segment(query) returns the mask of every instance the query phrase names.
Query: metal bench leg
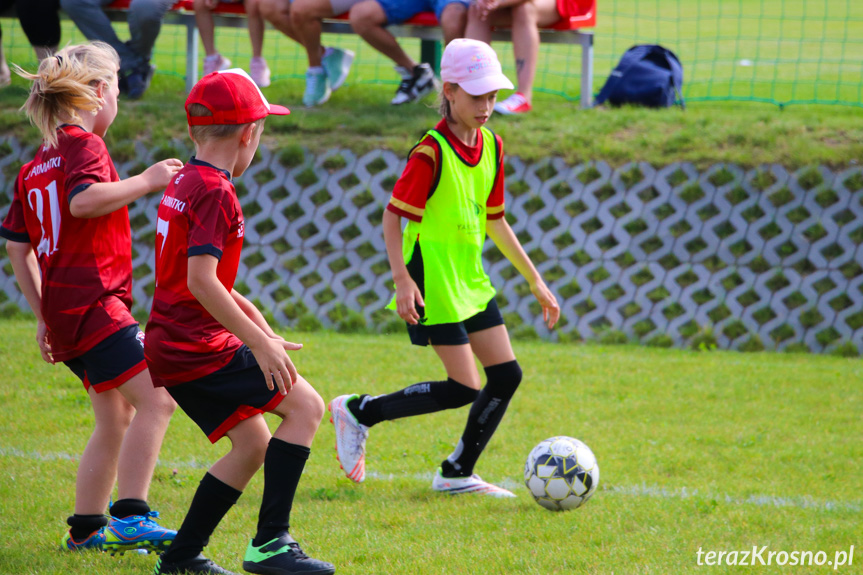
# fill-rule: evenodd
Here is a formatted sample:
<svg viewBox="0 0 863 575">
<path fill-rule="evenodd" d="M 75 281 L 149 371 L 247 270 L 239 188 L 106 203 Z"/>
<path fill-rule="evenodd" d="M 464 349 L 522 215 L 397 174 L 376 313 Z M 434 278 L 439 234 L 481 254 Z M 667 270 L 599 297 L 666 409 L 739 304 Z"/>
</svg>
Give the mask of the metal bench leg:
<svg viewBox="0 0 863 575">
<path fill-rule="evenodd" d="M 582 108 L 589 108 L 592 106 L 593 92 L 593 69 L 594 49 L 593 44 L 594 36 L 592 32 L 590 33 L 579 32 L 579 43 L 581 44 L 582 54 L 581 79 L 581 92 L 580 103 Z"/>
<path fill-rule="evenodd" d="M 441 43 L 437 40 L 431 40 L 423 39 L 421 42 L 421 62 L 425 63 L 429 63 L 434 72 L 439 75 L 440 71 L 440 63 L 442 54 Z"/>
<path fill-rule="evenodd" d="M 199 33 L 193 15 L 186 23 L 187 30 L 186 71 L 186 93 L 190 93 L 198 78 L 198 45 Z"/>
</svg>

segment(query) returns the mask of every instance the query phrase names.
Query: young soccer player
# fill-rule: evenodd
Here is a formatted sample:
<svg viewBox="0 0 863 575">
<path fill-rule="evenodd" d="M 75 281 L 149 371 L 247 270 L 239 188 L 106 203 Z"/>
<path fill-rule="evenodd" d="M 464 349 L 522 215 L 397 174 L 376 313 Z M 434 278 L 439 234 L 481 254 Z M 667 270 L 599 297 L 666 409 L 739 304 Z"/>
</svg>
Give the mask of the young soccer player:
<svg viewBox="0 0 863 575">
<path fill-rule="evenodd" d="M 348 478 L 361 483 L 365 474 L 365 445 L 369 428 L 381 422 L 471 405 L 465 430 L 454 452 L 444 460 L 433 481 L 432 489 L 449 493 L 482 493 L 500 497 L 514 497 L 511 492 L 486 482 L 473 473 L 476 462 L 490 440 L 522 378 L 488 275 L 483 269 L 481 256 L 486 233 L 525 278 L 543 309 L 543 317 L 551 329 L 561 314 L 555 298 L 533 265 L 504 217 L 503 152 L 501 140 L 485 126 L 493 110 L 498 90 L 514 88 L 503 74 L 495 52 L 486 43 L 458 38 L 446 46 L 441 63 L 443 86 L 440 110 L 443 118 L 412 150 L 383 218 L 384 238 L 396 288 L 395 298 L 390 304 L 406 322 L 412 344 L 422 346 L 431 345 L 443 363 L 448 379 L 418 383 L 385 396 L 343 395 L 334 399 L 329 407 L 336 430 L 337 454 Z M 473 356 L 484 366 L 487 382 L 483 389 Z M 401 217 L 409 220 L 402 234 Z"/>
<path fill-rule="evenodd" d="M 156 244 L 156 288 L 147 330 L 145 354 L 157 386 L 165 386 L 180 406 L 213 443 L 227 435 L 232 449 L 211 467 L 200 483 L 184 521 L 171 546 L 156 565 L 155 573 L 230 573 L 202 555 L 212 533 L 259 468 L 264 465 L 264 490 L 255 537 L 248 544 L 242 568 L 251 573 L 286 575 L 298 573 L 330 574 L 335 572 L 333 565 L 307 556 L 289 533 L 289 518 L 294 495 L 324 410 L 323 400 L 306 380 L 299 376 L 286 351 L 303 347 L 277 336 L 254 305 L 233 289 L 244 237 L 244 219 L 232 180 L 247 169 L 256 151 L 267 115 L 288 115 L 288 108 L 269 104 L 250 77 L 240 69 L 208 74 L 197 83 L 186 100 L 187 119 L 196 154 L 166 189 L 159 208 Z M 283 419 L 272 436 L 261 413 L 270 412 Z"/>
<path fill-rule="evenodd" d="M 183 164 L 175 158 L 154 164 L 139 175 L 120 181 L 102 138 L 117 115 L 119 57 L 108 44 L 98 42 L 67 47 L 41 61 L 36 73 L 16 72 L 33 83 L 24 110 L 45 139 L 32 161 L 23 166 L 16 180 L 12 204 L 0 230 L 20 289 L 37 317 L 37 342 L 45 362 L 64 362 L 83 383 L 92 403 L 96 425 L 78 465 L 75 512 L 67 521 L 71 528 L 62 538 L 61 549 L 105 549 L 122 552 L 131 548 L 149 548 L 159 551 L 166 547 L 176 532 L 161 527 L 153 520 L 159 515 L 147 505 L 148 490 L 160 447 L 175 404 L 165 390 L 154 389 L 144 361 L 142 335 L 131 312 L 132 249 L 127 204 L 147 194 L 163 189 Z M 104 517 L 116 479 L 119 498 L 110 508 L 111 519 Z"/>
</svg>

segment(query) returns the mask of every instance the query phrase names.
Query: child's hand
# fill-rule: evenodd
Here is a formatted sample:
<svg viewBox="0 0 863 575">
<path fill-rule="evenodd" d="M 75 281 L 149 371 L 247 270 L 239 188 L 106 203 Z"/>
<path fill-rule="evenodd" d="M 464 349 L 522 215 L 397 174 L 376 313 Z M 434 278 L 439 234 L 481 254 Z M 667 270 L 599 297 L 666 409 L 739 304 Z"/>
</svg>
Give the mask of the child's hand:
<svg viewBox="0 0 863 575">
<path fill-rule="evenodd" d="M 549 289 L 543 281 L 539 281 L 535 286 L 531 286 L 531 290 L 541 305 L 543 310 L 543 318 L 550 330 L 557 322 L 560 316 L 560 308 L 554 295 Z"/>
<path fill-rule="evenodd" d="M 178 173 L 184 164 L 178 159 L 172 158 L 164 160 L 153 165 L 148 168 L 141 174 L 147 182 L 152 192 L 163 191 L 168 185 L 173 176 Z"/>
<path fill-rule="evenodd" d="M 298 378 L 298 373 L 290 358 L 285 351 L 302 349 L 302 344 L 290 343 L 279 337 L 269 337 L 253 347 L 249 346 L 260 368 L 264 374 L 268 389 L 274 390 L 274 381 L 282 395 L 286 395 Z"/>
<path fill-rule="evenodd" d="M 420 319 L 420 315 L 416 309 L 416 305 L 424 307 L 424 302 L 420 291 L 417 285 L 410 277 L 396 283 L 396 294 L 397 312 L 400 317 L 412 325 L 418 324 Z"/>
<path fill-rule="evenodd" d="M 37 333 L 36 337 L 43 360 L 53 365 L 55 362 L 51 354 L 51 347 L 48 338 L 48 330 L 44 321 L 38 321 L 37 326 Z"/>
</svg>

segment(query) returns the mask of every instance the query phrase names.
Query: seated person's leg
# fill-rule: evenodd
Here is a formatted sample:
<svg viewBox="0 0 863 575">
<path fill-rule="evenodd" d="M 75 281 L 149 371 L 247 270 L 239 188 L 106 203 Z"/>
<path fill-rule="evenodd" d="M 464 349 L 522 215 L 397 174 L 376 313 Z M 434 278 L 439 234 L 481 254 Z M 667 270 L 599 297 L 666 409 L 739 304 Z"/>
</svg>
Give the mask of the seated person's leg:
<svg viewBox="0 0 863 575">
<path fill-rule="evenodd" d="M 298 43 L 302 44 L 302 40 L 298 34 L 292 20 L 292 16 L 293 8 L 290 0 L 258 0 L 258 8 L 260 15 L 274 27 L 285 35 Z"/>
<path fill-rule="evenodd" d="M 2 30 L 0 30 L 0 88 L 7 86 L 11 83 L 11 72 L 6 61 L 5 55 L 3 51 L 2 40 Z"/>
<path fill-rule="evenodd" d="M 301 31 L 303 44 L 306 49 L 309 63 L 306 86 L 303 101 L 306 106 L 315 106 L 323 103 L 329 98 L 329 93 L 341 87 L 348 75 L 354 56 L 354 52 L 334 47 L 324 48 L 321 43 L 322 19 L 347 13 L 358 0 L 294 0 L 292 7 L 292 16 L 298 31 Z"/>
<path fill-rule="evenodd" d="M 554 24 L 559 18 L 555 0 L 533 0 L 513 7 L 511 21 L 513 50 L 516 63 L 517 79 L 517 92 L 505 100 L 498 102 L 495 108 L 499 113 L 508 114 L 515 114 L 531 111 L 532 89 L 536 71 L 540 41 L 538 27 Z"/>
<path fill-rule="evenodd" d="M 252 56 L 249 68 L 249 74 L 257 85 L 262 88 L 269 86 L 271 73 L 265 59 L 262 54 L 265 29 L 265 21 L 261 14 L 258 0 L 246 0 L 245 4 L 248 21 L 248 26 L 250 41 L 252 49 Z"/>
<path fill-rule="evenodd" d="M 27 37 L 37 56 L 40 60 L 54 53 L 57 49 L 61 36 L 61 31 L 59 14 L 60 4 L 59 0 L 16 0 L 15 5 L 21 25 Z"/>
<path fill-rule="evenodd" d="M 291 17 L 301 37 L 302 42 L 308 54 L 309 67 L 321 66 L 321 60 L 323 53 L 321 42 L 322 26 L 321 19 L 330 18 L 337 15 L 330 0 L 293 0 L 291 7 Z"/>
<path fill-rule="evenodd" d="M 135 52 L 139 59 L 138 65 L 150 62 L 155 43 L 160 31 L 163 17 L 173 4 L 175 0 L 132 0 L 129 10 L 128 19 L 130 34 L 129 45 Z"/>
<path fill-rule="evenodd" d="M 350 9 L 350 20 L 354 30 L 364 38 L 367 42 L 394 62 L 402 80 L 390 104 L 397 105 L 418 100 L 435 89 L 436 81 L 434 72 L 428 64 L 418 64 L 401 48 L 396 39 L 384 26 L 401 23 L 419 13 L 433 9 L 432 0 L 364 0 Z"/>
<path fill-rule="evenodd" d="M 435 5 L 435 12 L 443 31 L 445 44 L 448 44 L 451 40 L 464 37 L 465 28 L 467 21 L 467 12 L 470 5 L 469 0 L 436 0 Z"/>
<path fill-rule="evenodd" d="M 364 0 L 354 5 L 350 10 L 350 23 L 356 33 L 377 50 L 392 60 L 396 65 L 411 71 L 416 66 L 416 62 L 407 55 L 401 47 L 396 39 L 385 27 L 390 24 L 398 24 L 411 17 L 422 9 L 416 9 L 427 4 L 423 1 L 419 2 L 412 0 Z"/>
<path fill-rule="evenodd" d="M 231 64 L 230 60 L 222 56 L 216 49 L 214 36 L 215 28 L 212 12 L 210 6 L 214 0 L 194 0 L 193 4 L 195 21 L 205 53 L 203 75 L 207 75 L 213 72 L 229 68 Z"/>
<path fill-rule="evenodd" d="M 150 63 L 153 48 L 161 28 L 162 19 L 164 15 L 173 4 L 174 0 L 132 0 L 127 18 L 130 32 L 130 39 L 127 44 L 134 54 L 130 61 L 124 58 L 121 67 L 121 73 L 125 80 L 125 89 L 129 99 L 137 99 L 143 96 L 148 87 L 155 69 Z"/>
<path fill-rule="evenodd" d="M 511 10 L 509 7 L 496 10 L 491 13 L 486 13 L 479 3 L 473 1 L 468 10 L 468 16 L 465 31 L 465 37 L 470 39 L 479 40 L 484 42 L 490 44 L 493 25 L 499 25 L 498 20 L 503 19 L 507 20 L 502 24 L 508 26 L 511 22 Z"/>
<path fill-rule="evenodd" d="M 63 11 L 70 17 L 81 32 L 89 41 L 97 40 L 105 42 L 112 46 L 117 52 L 121 60 L 121 68 L 134 67 L 135 53 L 127 44 L 119 40 L 109 19 L 101 7 L 108 4 L 112 0 L 60 0 L 60 5 Z"/>
</svg>

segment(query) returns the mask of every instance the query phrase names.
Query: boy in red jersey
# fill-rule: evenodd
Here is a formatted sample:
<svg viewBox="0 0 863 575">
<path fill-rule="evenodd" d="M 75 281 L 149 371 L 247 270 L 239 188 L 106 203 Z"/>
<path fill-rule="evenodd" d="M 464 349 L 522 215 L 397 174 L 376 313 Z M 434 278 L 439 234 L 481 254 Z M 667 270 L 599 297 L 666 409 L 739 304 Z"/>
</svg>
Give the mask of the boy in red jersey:
<svg viewBox="0 0 863 575">
<path fill-rule="evenodd" d="M 289 533 L 289 517 L 295 492 L 324 410 L 323 400 L 306 380 L 299 376 L 286 352 L 303 347 L 277 336 L 254 305 L 233 289 L 244 235 L 244 219 L 232 180 L 246 170 L 255 154 L 267 115 L 288 115 L 288 108 L 270 105 L 249 76 L 239 69 L 210 73 L 195 85 L 186 102 L 186 111 L 196 154 L 167 187 L 159 208 L 156 241 L 156 288 L 148 325 L 145 354 L 157 386 L 165 386 L 183 410 L 214 443 L 225 435 L 231 440 L 231 450 L 211 467 L 200 483 L 186 517 L 172 545 L 156 565 L 154 573 L 231 573 L 200 554 L 215 529 L 257 470 L 264 464 L 264 490 L 256 534 L 247 547 L 242 567 L 248 572 L 279 575 L 335 573 L 333 564 L 307 557 Z M 283 420 L 272 436 L 261 413 L 272 412 Z"/>
<path fill-rule="evenodd" d="M 19 285 L 37 319 L 37 339 L 43 359 L 49 363 L 64 362 L 82 381 L 92 402 L 96 425 L 78 466 L 75 512 L 67 521 L 71 528 L 64 536 L 60 547 L 67 550 L 96 548 L 122 552 L 133 547 L 160 550 L 168 545 L 176 532 L 159 527 L 146 500 L 158 453 L 175 404 L 168 394 L 152 385 L 143 355 L 142 336 L 131 313 L 132 247 L 127 205 L 142 196 L 162 189 L 183 164 L 175 159 L 162 161 L 138 175 L 121 182 L 102 139 L 117 114 L 119 58 L 107 43 L 67 47 L 41 62 L 37 73 L 16 72 L 33 82 L 24 110 L 45 138 L 34 160 L 24 166 L 17 177 L 12 205 L 0 229 Z M 116 479 L 119 498 L 110 508 L 111 520 L 104 516 Z"/>
</svg>

